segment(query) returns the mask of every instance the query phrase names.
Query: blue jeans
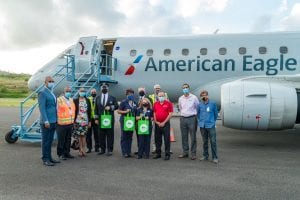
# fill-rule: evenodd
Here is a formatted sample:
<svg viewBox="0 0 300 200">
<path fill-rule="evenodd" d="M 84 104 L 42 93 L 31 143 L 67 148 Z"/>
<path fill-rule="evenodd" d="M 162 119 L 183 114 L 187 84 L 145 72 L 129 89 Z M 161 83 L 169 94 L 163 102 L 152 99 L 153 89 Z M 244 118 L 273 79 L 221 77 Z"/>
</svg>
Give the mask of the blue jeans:
<svg viewBox="0 0 300 200">
<path fill-rule="evenodd" d="M 45 161 L 51 161 L 52 159 L 51 152 L 51 148 L 55 131 L 56 127 L 56 123 L 50 123 L 50 127 L 46 129 L 44 124 L 40 124 L 42 135 L 42 160 Z"/>
<path fill-rule="evenodd" d="M 201 128 L 200 126 L 200 131 L 202 136 L 203 144 L 203 155 L 206 159 L 207 158 L 209 157 L 208 148 L 208 140 L 210 140 L 212 155 L 212 159 L 218 159 L 217 154 L 217 150 L 216 135 L 216 131 L 214 127 L 212 128 Z"/>
</svg>

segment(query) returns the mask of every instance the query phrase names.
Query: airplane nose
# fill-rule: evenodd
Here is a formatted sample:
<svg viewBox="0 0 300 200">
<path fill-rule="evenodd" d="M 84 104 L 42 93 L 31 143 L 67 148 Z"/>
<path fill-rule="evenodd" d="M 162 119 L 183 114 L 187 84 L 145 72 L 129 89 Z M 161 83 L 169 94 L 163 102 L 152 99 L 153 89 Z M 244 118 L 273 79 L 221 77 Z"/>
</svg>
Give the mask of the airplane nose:
<svg viewBox="0 0 300 200">
<path fill-rule="evenodd" d="M 37 86 L 36 81 L 36 80 L 32 75 L 28 81 L 28 88 L 33 91 L 36 89 L 36 84 Z"/>
</svg>

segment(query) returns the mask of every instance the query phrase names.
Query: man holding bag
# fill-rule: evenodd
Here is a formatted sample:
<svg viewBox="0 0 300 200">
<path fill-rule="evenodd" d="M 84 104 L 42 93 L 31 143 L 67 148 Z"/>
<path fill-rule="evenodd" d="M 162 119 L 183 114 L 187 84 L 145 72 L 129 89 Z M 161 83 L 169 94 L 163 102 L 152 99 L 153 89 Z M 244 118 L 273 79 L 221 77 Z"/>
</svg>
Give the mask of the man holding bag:
<svg viewBox="0 0 300 200">
<path fill-rule="evenodd" d="M 99 126 L 99 130 L 100 152 L 97 154 L 100 155 L 105 154 L 106 150 L 107 150 L 106 156 L 111 156 L 113 151 L 114 139 L 114 110 L 118 109 L 118 105 L 116 99 L 116 98 L 111 95 L 108 94 L 108 85 L 104 83 L 101 87 L 101 94 L 96 97 L 95 105 L 95 123 Z"/>
<path fill-rule="evenodd" d="M 136 110 L 137 106 L 135 101 L 134 100 L 134 92 L 131 88 L 126 90 L 126 99 L 124 99 L 121 103 L 119 107 L 118 114 L 120 114 L 121 135 L 121 142 L 120 140 L 121 145 L 122 155 L 126 158 L 132 157 L 131 154 L 132 137 L 135 127 L 135 117 L 134 117 Z"/>
</svg>

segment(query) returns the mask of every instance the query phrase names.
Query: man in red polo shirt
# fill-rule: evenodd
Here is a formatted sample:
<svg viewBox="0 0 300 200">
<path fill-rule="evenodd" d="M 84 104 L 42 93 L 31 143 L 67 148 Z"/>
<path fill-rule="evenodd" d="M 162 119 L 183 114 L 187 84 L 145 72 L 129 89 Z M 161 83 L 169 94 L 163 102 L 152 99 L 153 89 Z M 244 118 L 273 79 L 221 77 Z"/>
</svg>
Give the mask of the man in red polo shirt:
<svg viewBox="0 0 300 200">
<path fill-rule="evenodd" d="M 165 152 L 165 160 L 169 160 L 170 158 L 170 119 L 172 116 L 173 111 L 173 107 L 172 103 L 165 98 L 165 93 L 161 91 L 161 92 L 158 93 L 158 100 L 160 101 L 155 102 L 153 108 L 154 115 L 155 129 L 155 137 L 156 151 L 156 155 L 153 157 L 154 159 L 161 158 L 161 156 L 162 136 L 164 136 Z"/>
</svg>

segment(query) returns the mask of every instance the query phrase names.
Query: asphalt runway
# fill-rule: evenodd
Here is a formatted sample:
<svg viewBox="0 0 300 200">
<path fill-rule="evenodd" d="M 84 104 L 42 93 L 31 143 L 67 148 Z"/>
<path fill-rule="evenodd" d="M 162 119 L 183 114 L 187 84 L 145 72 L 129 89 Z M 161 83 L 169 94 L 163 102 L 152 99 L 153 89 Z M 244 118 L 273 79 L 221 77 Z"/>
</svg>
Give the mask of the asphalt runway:
<svg viewBox="0 0 300 200">
<path fill-rule="evenodd" d="M 95 199 L 131 200 L 136 199 L 150 200 L 157 199 L 228 199 L 233 200 L 252 199 L 290 199 L 300 200 L 300 126 L 293 130 L 273 132 L 258 132 L 234 130 L 222 127 L 218 120 L 217 129 L 218 155 L 220 163 L 217 165 L 210 162 L 193 161 L 189 159 L 182 159 L 176 158 L 181 152 L 181 143 L 178 118 L 174 118 L 170 121 L 175 132 L 177 142 L 172 143 L 171 147 L 173 154 L 170 161 L 146 159 L 125 158 L 121 157 L 119 140 L 120 136 L 120 128 L 117 122 L 115 129 L 115 149 L 112 157 L 100 156 L 93 152 L 85 158 L 78 157 L 76 152 L 72 152 L 76 159 L 64 161 L 54 167 L 44 167 L 40 159 L 40 145 L 17 141 L 15 144 L 7 144 L 4 139 L 5 133 L 9 131 L 12 124 L 18 123 L 19 112 L 18 108 L 0 108 L 0 130 L 0 199 L 6 200 L 15 199 L 37 200 L 46 199 L 80 199 L 84 200 Z M 202 141 L 198 129 L 198 146 L 197 157 L 201 157 L 202 149 Z M 136 139 L 135 136 L 132 150 L 136 151 Z M 54 145 L 52 151 L 55 156 L 56 149 Z"/>
</svg>

